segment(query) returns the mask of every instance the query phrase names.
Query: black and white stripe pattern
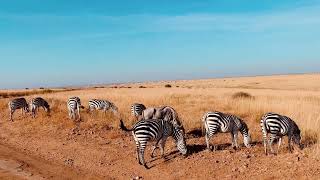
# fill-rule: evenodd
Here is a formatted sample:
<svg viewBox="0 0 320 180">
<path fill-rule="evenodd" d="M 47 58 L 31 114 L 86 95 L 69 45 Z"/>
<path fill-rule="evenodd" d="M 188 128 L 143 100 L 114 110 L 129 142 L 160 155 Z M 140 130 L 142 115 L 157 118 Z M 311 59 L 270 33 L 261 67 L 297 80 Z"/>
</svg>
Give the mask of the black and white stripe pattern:
<svg viewBox="0 0 320 180">
<path fill-rule="evenodd" d="M 292 152 L 291 140 L 292 142 L 292 139 L 294 143 L 298 144 L 301 149 L 302 149 L 301 141 L 300 130 L 296 123 L 293 120 L 286 116 L 281 115 L 274 113 L 267 113 L 262 117 L 261 122 L 261 126 L 262 130 L 264 147 L 266 156 L 268 154 L 267 145 L 267 134 L 270 133 L 269 145 L 271 150 L 271 153 L 277 154 L 278 151 L 280 147 L 283 135 L 284 136 L 288 136 L 288 143 L 289 151 Z M 277 152 L 274 152 L 274 150 L 272 146 L 275 140 L 279 140 Z"/>
<path fill-rule="evenodd" d="M 110 110 L 115 114 L 118 113 L 118 109 L 116 105 L 115 107 L 115 104 L 109 101 L 105 100 L 95 99 L 93 99 L 89 101 L 89 111 L 98 110 L 102 110 L 106 113 L 109 109 Z"/>
<path fill-rule="evenodd" d="M 26 112 L 29 112 L 29 107 L 27 102 L 25 98 L 18 98 L 14 99 L 8 103 L 10 114 L 10 120 L 13 121 L 13 116 L 14 112 L 18 109 L 21 109 L 23 115 L 25 111 Z"/>
<path fill-rule="evenodd" d="M 143 111 L 146 109 L 145 105 L 139 103 L 135 103 L 131 105 L 131 115 L 137 118 L 137 119 L 141 116 Z"/>
<path fill-rule="evenodd" d="M 32 115 L 33 119 L 36 115 L 36 111 L 41 107 L 48 113 L 50 113 L 50 107 L 47 101 L 40 97 L 39 97 L 32 99 L 30 104 L 31 108 Z"/>
<path fill-rule="evenodd" d="M 238 134 L 239 130 L 242 135 L 243 135 L 244 141 L 245 146 L 248 148 L 250 147 L 250 143 L 251 139 L 248 128 L 245 122 L 239 118 L 233 115 L 226 114 L 219 112 L 209 112 L 204 115 L 204 116 L 202 120 L 203 121 L 203 125 L 205 129 L 205 136 L 207 147 L 210 151 L 210 146 L 209 142 L 211 137 L 219 132 L 225 133 L 229 132 L 231 133 L 232 143 L 233 148 L 237 148 L 239 147 L 237 142 Z"/>
<path fill-rule="evenodd" d="M 143 120 L 139 121 L 134 125 L 132 129 L 127 129 L 124 125 L 122 120 L 120 120 L 120 126 L 122 130 L 127 131 L 132 131 L 133 136 L 136 144 L 137 156 L 140 165 L 144 165 L 148 170 L 148 167 L 145 162 L 144 157 L 144 153 L 146 146 L 149 141 L 156 141 L 156 145 L 153 148 L 152 153 L 152 157 L 158 144 L 160 143 L 160 147 L 163 158 L 164 156 L 164 149 L 166 141 L 169 136 L 172 136 L 176 142 L 177 148 L 183 155 L 187 155 L 187 149 L 184 134 L 184 130 L 182 126 L 173 125 L 173 124 L 165 120 Z"/>
<path fill-rule="evenodd" d="M 72 97 L 68 99 L 67 106 L 69 114 L 69 118 L 73 120 L 77 120 L 76 119 L 78 115 L 78 119 L 81 119 L 80 110 L 80 108 L 84 108 L 81 104 L 80 98 L 78 97 Z"/>
</svg>

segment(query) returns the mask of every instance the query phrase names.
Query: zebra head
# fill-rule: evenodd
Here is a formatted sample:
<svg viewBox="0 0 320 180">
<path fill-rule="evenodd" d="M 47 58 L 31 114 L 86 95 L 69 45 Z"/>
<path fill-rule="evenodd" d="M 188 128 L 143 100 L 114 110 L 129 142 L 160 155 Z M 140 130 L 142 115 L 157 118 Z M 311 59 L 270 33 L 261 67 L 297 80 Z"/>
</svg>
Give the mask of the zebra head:
<svg viewBox="0 0 320 180">
<path fill-rule="evenodd" d="M 50 113 L 50 106 L 47 102 L 44 104 L 46 112 L 49 113 Z"/>
<path fill-rule="evenodd" d="M 250 144 L 251 142 L 251 136 L 249 132 L 249 130 L 246 124 L 243 122 L 242 125 L 241 133 L 242 133 L 244 140 L 244 145 L 248 148 L 252 147 L 251 146 Z"/>
<path fill-rule="evenodd" d="M 303 145 L 301 143 L 301 137 L 300 133 L 302 132 L 300 130 L 297 126 L 293 133 L 293 137 L 292 138 L 294 143 L 298 145 L 301 150 L 303 149 Z"/>
<path fill-rule="evenodd" d="M 30 111 L 29 104 L 27 102 L 25 106 L 23 109 L 26 113 L 29 113 Z"/>
<path fill-rule="evenodd" d="M 179 126 L 175 125 L 173 127 L 173 137 L 176 143 L 177 147 L 177 148 L 183 155 L 187 155 L 187 147 L 184 135 L 184 130 L 183 126 Z"/>
</svg>

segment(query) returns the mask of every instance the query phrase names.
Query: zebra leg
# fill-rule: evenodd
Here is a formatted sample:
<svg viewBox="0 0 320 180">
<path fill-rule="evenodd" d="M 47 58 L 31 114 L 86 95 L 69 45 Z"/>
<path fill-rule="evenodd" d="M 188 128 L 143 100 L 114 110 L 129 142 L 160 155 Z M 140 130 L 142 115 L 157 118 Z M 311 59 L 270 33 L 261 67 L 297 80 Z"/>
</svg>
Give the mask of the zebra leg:
<svg viewBox="0 0 320 180">
<path fill-rule="evenodd" d="M 276 136 L 272 134 L 271 133 L 269 144 L 271 151 L 272 154 L 276 154 L 273 148 L 273 143 L 276 138 Z"/>
<path fill-rule="evenodd" d="M 31 111 L 32 113 L 32 118 L 35 118 L 36 110 L 33 106 Z"/>
<path fill-rule="evenodd" d="M 161 138 L 158 140 L 157 141 L 154 145 L 152 149 L 151 158 L 152 158 L 156 157 L 154 155 L 155 150 L 158 149 L 158 145 L 161 140 Z"/>
<path fill-rule="evenodd" d="M 210 142 L 210 138 L 208 134 L 209 133 L 206 133 L 205 138 L 207 146 L 207 150 L 210 151 L 211 151 Z"/>
<path fill-rule="evenodd" d="M 278 144 L 277 155 L 278 153 L 279 152 L 282 141 L 282 137 L 280 137 L 278 141 L 279 141 Z"/>
<path fill-rule="evenodd" d="M 80 108 L 79 106 L 77 109 L 79 120 L 81 121 Z"/>
<path fill-rule="evenodd" d="M 291 143 L 292 138 L 289 134 L 288 139 L 288 144 L 289 152 L 292 153 L 293 151 Z"/>
<path fill-rule="evenodd" d="M 11 110 L 10 113 L 10 121 L 14 122 L 13 121 L 13 115 L 14 111 Z"/>
<path fill-rule="evenodd" d="M 234 134 L 234 140 L 236 149 L 239 149 L 238 140 L 238 133 L 237 130 Z"/>
<path fill-rule="evenodd" d="M 139 150 L 140 161 L 143 166 L 147 169 L 149 169 L 149 168 L 146 164 L 144 157 L 144 153 L 146 146 L 147 142 L 142 142 L 144 143 L 140 143 Z"/>
<path fill-rule="evenodd" d="M 165 146 L 167 138 L 165 138 L 161 140 L 160 145 L 161 154 L 162 158 L 165 158 L 166 160 L 165 153 Z"/>
<path fill-rule="evenodd" d="M 231 134 L 232 148 L 235 149 L 236 149 L 235 146 L 235 141 L 234 134 L 231 130 Z"/>
<path fill-rule="evenodd" d="M 136 147 L 137 159 L 139 164 L 142 165 L 142 164 L 140 160 L 140 152 L 139 154 L 140 150 L 140 144 L 137 140 L 136 142 Z"/>
</svg>

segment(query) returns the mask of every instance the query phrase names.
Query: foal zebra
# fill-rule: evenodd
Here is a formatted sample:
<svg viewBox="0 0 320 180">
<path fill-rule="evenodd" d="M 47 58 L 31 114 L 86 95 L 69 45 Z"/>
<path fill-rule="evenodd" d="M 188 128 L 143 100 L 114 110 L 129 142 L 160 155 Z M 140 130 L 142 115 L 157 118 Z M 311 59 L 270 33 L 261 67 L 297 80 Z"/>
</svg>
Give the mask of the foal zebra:
<svg viewBox="0 0 320 180">
<path fill-rule="evenodd" d="M 29 107 L 27 102 L 25 98 L 17 98 L 15 99 L 14 99 L 8 103 L 10 114 L 10 121 L 13 121 L 13 116 L 14 112 L 18 109 L 21 109 L 22 114 L 27 113 L 25 112 L 29 112 Z"/>
<path fill-rule="evenodd" d="M 164 149 L 166 141 L 169 136 L 172 136 L 175 141 L 177 148 L 183 155 L 187 155 L 187 148 L 184 135 L 184 130 L 182 126 L 174 125 L 169 122 L 165 120 L 143 120 L 139 121 L 134 125 L 132 129 L 127 129 L 124 124 L 122 120 L 120 120 L 120 128 L 125 131 L 132 131 L 133 136 L 136 144 L 137 157 L 139 164 L 144 166 L 145 168 L 149 169 L 144 159 L 144 153 L 147 143 L 154 140 L 156 141 L 156 145 L 153 148 L 152 153 L 152 157 L 157 145 L 160 143 L 161 153 L 164 158 Z"/>
<path fill-rule="evenodd" d="M 81 104 L 80 98 L 78 97 L 72 97 L 68 99 L 67 106 L 69 114 L 69 118 L 73 120 L 75 120 L 77 115 L 78 115 L 78 119 L 81 119 L 80 110 L 80 108 L 84 109 L 84 108 Z"/>
<path fill-rule="evenodd" d="M 48 113 L 50 113 L 50 107 L 47 101 L 40 97 L 39 97 L 32 99 L 30 104 L 31 108 L 32 116 L 34 119 L 36 115 L 36 111 L 37 111 L 39 107 L 41 107 Z"/>
<path fill-rule="evenodd" d="M 202 122 L 203 120 L 203 125 L 205 129 L 205 137 L 208 150 L 210 150 L 210 144 L 209 142 L 211 137 L 219 132 L 225 133 L 230 132 L 231 134 L 232 143 L 232 147 L 235 149 L 239 147 L 237 142 L 238 134 L 239 130 L 242 135 L 244 139 L 244 143 L 247 148 L 251 147 L 250 146 L 251 139 L 248 128 L 245 122 L 239 118 L 233 115 L 226 114 L 219 112 L 207 112 L 203 117 Z"/>
<path fill-rule="evenodd" d="M 114 114 L 118 113 L 118 109 L 116 105 L 115 107 L 115 104 L 106 100 L 93 99 L 89 101 L 89 107 L 88 111 L 99 110 L 103 110 L 105 114 L 109 109 L 111 109 L 111 110 Z"/>
<path fill-rule="evenodd" d="M 141 117 L 143 112 L 146 108 L 145 105 L 139 103 L 135 103 L 131 105 L 131 115 L 137 118 L 138 121 L 139 117 Z"/>
<path fill-rule="evenodd" d="M 294 121 L 288 117 L 274 113 L 267 113 L 262 117 L 261 121 L 261 125 L 263 137 L 263 139 L 265 154 L 268 155 L 267 146 L 267 134 L 270 133 L 269 145 L 271 150 L 271 153 L 275 154 L 277 154 L 279 150 L 283 136 L 288 136 L 288 143 L 289 151 L 292 152 L 292 148 L 291 143 L 292 139 L 295 144 L 299 145 L 300 149 L 304 148 L 303 147 L 301 143 L 300 129 Z M 273 147 L 272 148 L 273 142 L 277 139 L 279 140 L 277 152 L 275 153 Z"/>
<path fill-rule="evenodd" d="M 169 122 L 174 124 L 181 125 L 181 123 L 180 121 L 177 113 L 172 107 L 168 106 L 162 106 L 164 107 L 152 108 L 153 107 L 145 109 L 142 113 L 142 119 L 163 119 L 169 121 Z"/>
</svg>

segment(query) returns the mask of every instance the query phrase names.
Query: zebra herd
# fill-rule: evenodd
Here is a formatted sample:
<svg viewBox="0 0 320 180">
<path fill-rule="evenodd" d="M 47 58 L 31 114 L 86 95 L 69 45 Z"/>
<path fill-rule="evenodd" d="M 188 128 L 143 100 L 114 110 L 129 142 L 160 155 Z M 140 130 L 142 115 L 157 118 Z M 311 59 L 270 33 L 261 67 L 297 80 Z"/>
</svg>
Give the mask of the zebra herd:
<svg viewBox="0 0 320 180">
<path fill-rule="evenodd" d="M 50 111 L 50 106 L 48 102 L 44 99 L 40 97 L 36 97 L 38 98 L 33 98 L 30 102 L 30 104 L 28 104 L 26 99 L 24 98 L 18 98 L 14 99 L 8 103 L 10 114 L 10 121 L 13 121 L 13 116 L 14 112 L 18 109 L 21 109 L 22 113 L 22 114 L 29 113 L 30 111 L 30 106 L 31 108 L 32 117 L 35 118 L 36 114 L 36 113 L 39 109 L 41 106 L 49 115 Z M 118 109 L 113 103 L 106 100 L 93 99 L 89 101 L 89 105 L 88 112 L 91 112 L 95 110 L 102 110 L 106 113 L 109 109 L 111 109 L 113 113 L 117 114 L 118 110 Z M 74 120 L 81 119 L 80 110 L 85 108 L 81 105 L 81 101 L 79 97 L 70 97 L 67 102 L 67 106 L 69 117 L 70 119 Z"/>
<path fill-rule="evenodd" d="M 131 112 L 138 120 L 130 130 L 124 124 L 122 120 L 120 120 L 120 128 L 125 131 L 131 131 L 135 140 L 137 152 L 138 163 L 148 169 L 144 159 L 144 153 L 147 142 L 152 141 L 156 141 L 156 142 L 152 150 L 151 157 L 154 157 L 154 153 L 159 143 L 160 143 L 161 154 L 164 158 L 164 150 L 166 139 L 171 135 L 175 141 L 177 148 L 183 155 L 187 155 L 187 147 L 184 135 L 184 129 L 175 110 L 171 107 L 167 106 L 156 108 L 147 108 L 142 104 L 136 103 L 131 106 Z M 302 149 L 300 130 L 295 122 L 288 117 L 274 113 L 266 113 L 261 120 L 261 125 L 265 154 L 268 155 L 267 146 L 269 145 L 272 154 L 277 154 L 280 147 L 283 136 L 288 136 L 288 143 L 289 151 L 292 152 L 292 147 L 291 143 L 292 141 Z M 242 135 L 244 144 L 247 148 L 250 148 L 251 138 L 248 127 L 244 120 L 236 116 L 215 111 L 216 112 L 209 112 L 204 115 L 202 119 L 202 124 L 204 128 L 205 138 L 208 151 L 216 148 L 217 147 L 211 148 L 210 143 L 210 138 L 211 138 L 218 133 L 231 133 L 232 147 L 237 150 L 239 147 L 237 140 L 239 131 Z M 275 140 L 279 140 L 277 152 L 275 152 L 272 146 Z M 270 134 L 269 144 L 267 141 L 267 135 Z"/>
<path fill-rule="evenodd" d="M 187 147 L 184 128 L 176 111 L 171 106 L 153 107 L 146 108 L 144 104 L 134 103 L 131 107 L 131 112 L 132 116 L 136 117 L 137 121 L 131 129 L 127 128 L 120 117 L 117 106 L 113 103 L 106 100 L 93 99 L 88 102 L 88 113 L 97 110 L 101 110 L 106 113 L 109 109 L 120 118 L 120 128 L 124 131 L 132 132 L 133 137 L 136 145 L 137 161 L 146 168 L 148 168 L 144 159 L 144 153 L 148 142 L 155 141 L 152 150 L 151 156 L 154 157 L 155 150 L 160 148 L 162 157 L 165 158 L 164 154 L 164 150 L 167 138 L 171 136 L 175 141 L 177 148 L 183 155 L 187 155 Z M 274 113 L 267 113 L 262 118 L 260 123 L 262 131 L 263 142 L 265 154 L 268 155 L 268 145 L 272 154 L 277 154 L 284 136 L 288 136 L 288 147 L 290 152 L 292 152 L 292 141 L 302 149 L 300 130 L 296 123 L 289 117 Z M 202 123 L 204 130 L 206 144 L 208 150 L 215 150 L 216 146 L 210 146 L 210 139 L 218 133 L 231 133 L 232 147 L 237 150 L 240 147 L 237 141 L 239 131 L 242 135 L 244 144 L 247 148 L 251 148 L 251 138 L 248 127 L 244 120 L 236 116 L 215 111 L 206 113 L 202 119 Z M 8 103 L 10 114 L 10 120 L 13 121 L 13 113 L 18 109 L 22 109 L 22 114 L 30 112 L 29 105 L 31 109 L 33 119 L 41 106 L 46 112 L 50 113 L 50 107 L 48 102 L 40 97 L 38 97 L 31 100 L 30 105 L 28 104 L 25 98 L 20 98 L 14 99 Z M 67 102 L 67 107 L 69 114 L 69 118 L 73 120 L 81 119 L 80 110 L 85 108 L 81 104 L 80 97 L 70 97 Z M 275 141 L 278 141 L 278 148 L 275 152 L 272 146 Z M 269 143 L 267 139 L 268 134 L 270 134 Z"/>
</svg>

